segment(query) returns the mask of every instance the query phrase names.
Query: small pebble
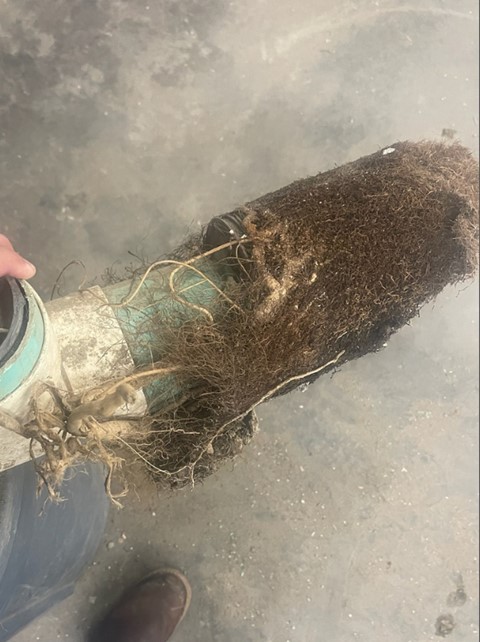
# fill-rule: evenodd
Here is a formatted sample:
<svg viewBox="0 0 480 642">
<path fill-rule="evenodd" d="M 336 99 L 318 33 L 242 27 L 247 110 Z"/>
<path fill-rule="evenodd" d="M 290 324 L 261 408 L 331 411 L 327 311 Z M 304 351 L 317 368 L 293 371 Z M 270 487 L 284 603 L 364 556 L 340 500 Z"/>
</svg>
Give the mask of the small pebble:
<svg viewBox="0 0 480 642">
<path fill-rule="evenodd" d="M 110 550 L 114 548 L 115 544 L 113 541 L 111 541 L 107 543 L 107 549 Z"/>
</svg>

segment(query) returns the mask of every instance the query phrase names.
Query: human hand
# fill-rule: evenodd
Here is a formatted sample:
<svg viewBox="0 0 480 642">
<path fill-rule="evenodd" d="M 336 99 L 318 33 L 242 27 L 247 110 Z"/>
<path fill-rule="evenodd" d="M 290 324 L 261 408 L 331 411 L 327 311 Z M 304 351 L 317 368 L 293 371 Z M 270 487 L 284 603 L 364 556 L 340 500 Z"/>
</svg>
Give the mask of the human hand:
<svg viewBox="0 0 480 642">
<path fill-rule="evenodd" d="M 5 276 L 11 276 L 20 279 L 27 279 L 32 277 L 35 275 L 36 269 L 32 264 L 22 257 L 14 250 L 12 245 L 8 238 L 2 234 L 0 234 L 0 277 Z"/>
</svg>

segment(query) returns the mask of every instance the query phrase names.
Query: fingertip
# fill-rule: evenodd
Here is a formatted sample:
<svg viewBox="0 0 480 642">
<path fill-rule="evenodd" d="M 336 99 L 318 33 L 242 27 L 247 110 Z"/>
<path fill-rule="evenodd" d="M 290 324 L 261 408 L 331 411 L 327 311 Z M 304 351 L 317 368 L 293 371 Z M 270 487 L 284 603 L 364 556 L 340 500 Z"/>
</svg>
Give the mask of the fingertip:
<svg viewBox="0 0 480 642">
<path fill-rule="evenodd" d="M 32 278 L 36 273 L 36 269 L 34 265 L 28 261 L 24 259 L 23 264 L 20 270 L 18 271 L 22 274 L 18 278 L 28 279 Z"/>
</svg>

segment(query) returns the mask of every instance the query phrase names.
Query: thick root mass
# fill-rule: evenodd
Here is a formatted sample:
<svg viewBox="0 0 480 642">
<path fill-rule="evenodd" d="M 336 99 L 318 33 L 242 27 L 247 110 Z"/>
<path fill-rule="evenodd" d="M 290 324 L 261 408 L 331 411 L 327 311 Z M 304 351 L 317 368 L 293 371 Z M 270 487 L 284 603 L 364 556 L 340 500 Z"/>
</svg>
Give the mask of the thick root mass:
<svg viewBox="0 0 480 642">
<path fill-rule="evenodd" d="M 202 391 L 189 410 L 191 399 L 168 418 L 158 413 L 155 426 L 173 424 L 168 434 L 151 432 L 150 442 L 143 453 L 152 465 L 166 472 L 171 482 L 181 482 L 188 470 L 190 477 L 205 475 L 230 453 L 228 435 L 234 441 L 242 438 L 237 419 L 274 394 L 282 394 L 350 360 L 379 349 L 389 336 L 418 314 L 420 308 L 447 286 L 474 275 L 477 263 L 478 227 L 478 165 L 468 150 L 457 144 L 402 142 L 344 166 L 295 183 L 262 197 L 227 215 L 229 221 L 242 220 L 246 238 L 241 239 L 242 252 L 232 253 L 224 261 L 237 259 L 239 279 L 228 294 L 234 303 L 214 324 L 202 321 L 186 325 L 170 342 L 170 351 L 163 358 L 179 367 L 185 388 Z"/>
<path fill-rule="evenodd" d="M 222 294 L 222 307 L 214 313 L 199 305 L 193 318 L 181 324 L 153 317 L 148 328 L 149 350 L 156 367 L 175 373 L 176 384 L 185 394 L 170 405 L 154 400 L 139 439 L 126 442 L 126 454 L 136 454 L 156 479 L 177 486 L 204 478 L 226 459 L 237 455 L 256 430 L 254 408 L 260 403 L 308 382 L 349 360 L 376 350 L 443 288 L 472 276 L 477 266 L 478 226 L 478 165 L 468 150 L 458 144 L 400 142 L 349 164 L 294 183 L 219 218 L 199 237 L 191 239 L 176 252 L 175 278 L 169 279 L 174 301 L 182 304 L 182 269 L 200 269 L 201 261 L 221 262 L 232 275 Z M 216 243 L 225 223 L 230 234 L 230 243 Z"/>
</svg>

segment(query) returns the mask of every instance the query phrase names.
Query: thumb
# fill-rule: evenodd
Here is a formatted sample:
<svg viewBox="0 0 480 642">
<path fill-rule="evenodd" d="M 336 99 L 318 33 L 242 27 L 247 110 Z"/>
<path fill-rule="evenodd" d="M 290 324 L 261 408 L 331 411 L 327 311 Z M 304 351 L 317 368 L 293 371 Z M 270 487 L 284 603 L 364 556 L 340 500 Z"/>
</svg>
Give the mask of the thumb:
<svg viewBox="0 0 480 642">
<path fill-rule="evenodd" d="M 5 276 L 10 276 L 21 279 L 27 279 L 33 277 L 36 271 L 35 267 L 31 263 L 24 259 L 10 247 L 6 245 L 0 245 L 0 277 Z"/>
</svg>

